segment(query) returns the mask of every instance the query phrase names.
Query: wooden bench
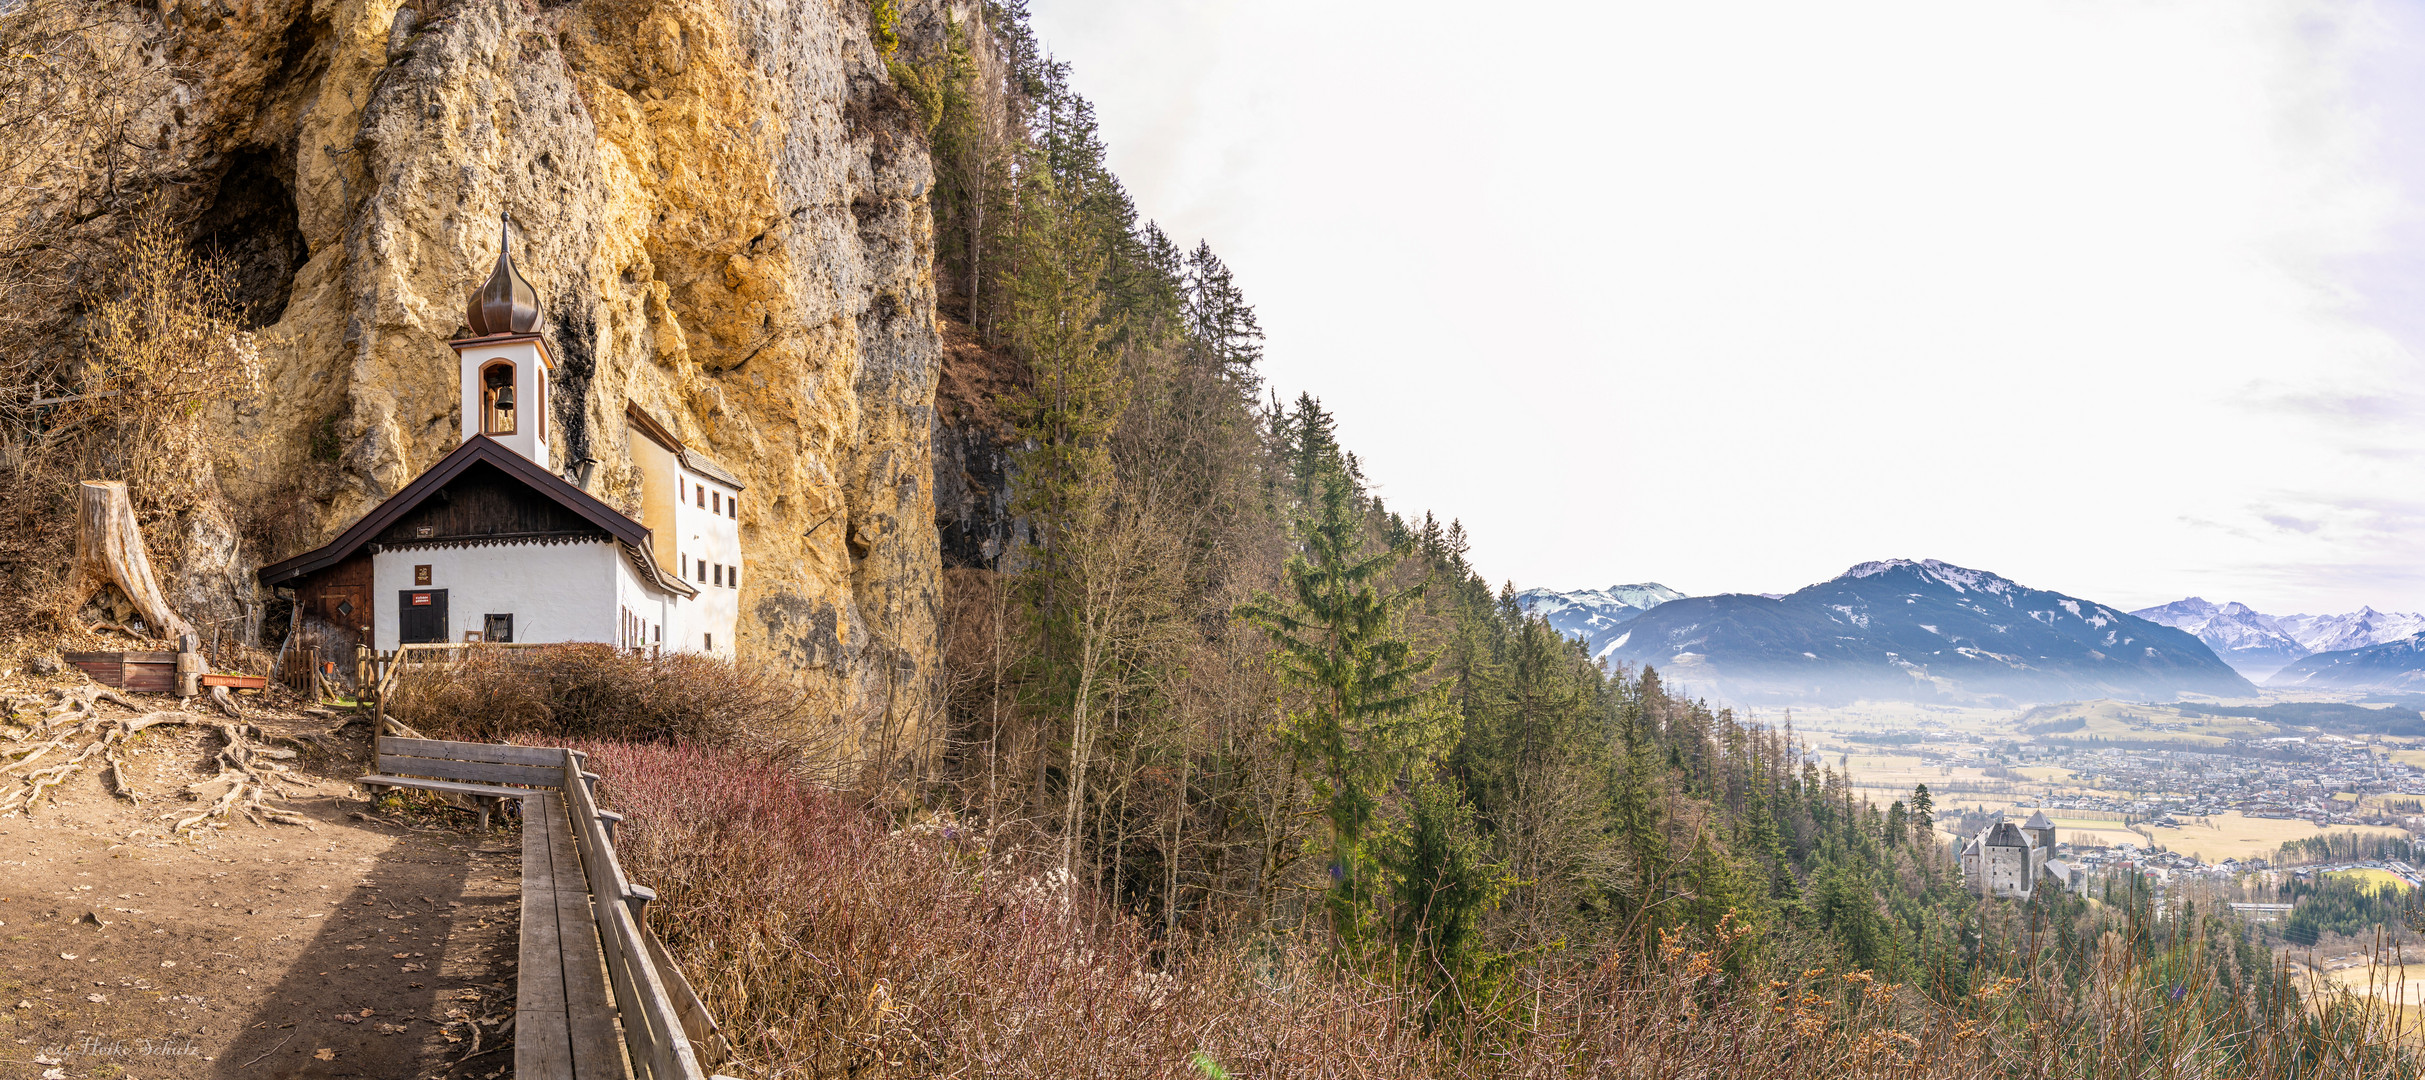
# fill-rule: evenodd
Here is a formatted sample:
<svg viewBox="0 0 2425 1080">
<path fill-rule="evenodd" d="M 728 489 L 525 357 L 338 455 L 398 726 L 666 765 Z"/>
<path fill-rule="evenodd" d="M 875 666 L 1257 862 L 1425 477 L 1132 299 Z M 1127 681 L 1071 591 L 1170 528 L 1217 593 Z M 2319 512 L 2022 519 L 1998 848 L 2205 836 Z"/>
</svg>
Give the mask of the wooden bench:
<svg viewBox="0 0 2425 1080">
<path fill-rule="evenodd" d="M 398 787 L 470 795 L 481 800 L 483 827 L 490 807 L 508 797 L 519 800 L 523 825 L 523 872 L 515 1037 L 515 1077 L 537 1080 L 706 1080 L 701 1057 L 721 1058 L 728 1047 L 694 992 L 640 916 L 653 892 L 625 881 L 612 847 L 612 826 L 622 816 L 596 808 L 591 774 L 580 753 L 564 749 L 381 737 L 378 741 L 379 772 L 359 778 L 366 787 Z"/>
<path fill-rule="evenodd" d="M 368 788 L 390 787 L 419 789 L 473 797 L 478 807 L 480 828 L 487 829 L 493 808 L 505 799 L 526 799 L 537 789 L 561 789 L 564 781 L 562 749 L 387 737 L 377 738 L 375 772 L 358 778 L 357 782 Z"/>
</svg>

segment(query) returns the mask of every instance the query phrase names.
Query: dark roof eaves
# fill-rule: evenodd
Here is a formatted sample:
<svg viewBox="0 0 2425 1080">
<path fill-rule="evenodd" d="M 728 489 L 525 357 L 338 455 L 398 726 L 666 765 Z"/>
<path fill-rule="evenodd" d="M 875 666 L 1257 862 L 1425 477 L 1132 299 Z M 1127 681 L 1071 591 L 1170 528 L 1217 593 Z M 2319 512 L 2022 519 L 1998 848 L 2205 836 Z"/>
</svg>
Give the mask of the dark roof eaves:
<svg viewBox="0 0 2425 1080">
<path fill-rule="evenodd" d="M 714 480 L 738 490 L 745 487 L 742 481 L 712 461 L 699 455 L 685 447 L 677 453 L 685 466 Z"/>
<path fill-rule="evenodd" d="M 688 598 L 697 596 L 700 590 L 678 576 L 669 576 L 654 559 L 647 546 L 625 542 L 623 546 L 629 557 L 644 570 L 654 583 L 677 596 Z"/>
<path fill-rule="evenodd" d="M 475 435 L 324 546 L 263 568 L 256 575 L 263 585 L 274 586 L 333 566 L 348 557 L 393 522 L 478 461 L 485 461 L 548 495 L 618 539 L 644 548 L 650 543 L 650 531 L 570 483 L 484 435 Z"/>
</svg>

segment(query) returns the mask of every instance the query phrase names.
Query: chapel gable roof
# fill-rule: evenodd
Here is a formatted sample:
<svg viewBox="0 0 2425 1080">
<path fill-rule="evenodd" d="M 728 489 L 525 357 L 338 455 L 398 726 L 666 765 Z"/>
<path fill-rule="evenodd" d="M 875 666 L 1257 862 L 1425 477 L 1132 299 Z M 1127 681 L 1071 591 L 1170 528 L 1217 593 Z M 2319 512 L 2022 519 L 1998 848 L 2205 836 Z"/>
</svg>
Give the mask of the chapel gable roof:
<svg viewBox="0 0 2425 1080">
<path fill-rule="evenodd" d="M 262 568 L 257 576 L 264 585 L 276 586 L 327 569 L 348 558 L 396 526 L 455 481 L 467 475 L 527 491 L 549 501 L 542 516 L 554 525 L 596 530 L 635 551 L 656 584 L 682 595 L 694 595 L 698 590 L 655 565 L 647 554 L 651 548 L 651 531 L 567 481 L 483 434 L 470 438 L 325 546 Z M 509 542 L 519 537 L 499 533 L 498 541 Z"/>
<path fill-rule="evenodd" d="M 2007 820 L 1996 824 L 1987 835 L 1983 845 L 1990 847 L 2003 847 L 2026 848 L 2032 846 L 2018 827 Z"/>
</svg>

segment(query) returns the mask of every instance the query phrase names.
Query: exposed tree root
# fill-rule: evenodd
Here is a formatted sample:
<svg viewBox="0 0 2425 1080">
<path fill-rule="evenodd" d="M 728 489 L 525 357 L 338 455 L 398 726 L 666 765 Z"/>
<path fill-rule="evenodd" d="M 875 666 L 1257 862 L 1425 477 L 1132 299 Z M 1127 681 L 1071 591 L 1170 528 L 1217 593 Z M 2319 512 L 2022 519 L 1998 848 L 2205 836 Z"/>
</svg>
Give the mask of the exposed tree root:
<svg viewBox="0 0 2425 1080">
<path fill-rule="evenodd" d="M 179 819 L 171 832 L 193 828 L 212 819 L 239 814 L 258 825 L 263 819 L 284 824 L 310 826 L 308 819 L 263 805 L 264 796 L 284 798 L 291 773 L 281 762 L 297 758 L 297 750 L 272 746 L 257 726 L 216 720 L 186 711 L 162 711 L 124 718 L 100 716 L 94 705 L 103 700 L 134 709 L 127 700 L 104 687 L 88 686 L 55 692 L 52 703 L 32 702 L 43 710 L 31 728 L 11 740 L 21 743 L 38 741 L 29 749 L 13 751 L 16 759 L 0 765 L 0 778 L 24 769 L 23 785 L 0 795 L 0 818 L 32 810 L 46 793 L 98 758 L 104 784 L 116 796 L 139 804 L 141 797 L 128 780 L 118 751 L 126 739 L 147 728 L 164 725 L 207 727 L 218 732 L 226 744 L 215 753 L 219 775 L 186 787 L 187 796 L 211 799 L 199 813 L 161 815 Z M 213 701 L 239 719 L 243 714 L 222 688 L 214 688 Z M 12 717 L 31 698 L 6 702 Z M 51 759 L 55 750 L 68 753 L 64 760 Z M 55 762 L 40 769 L 31 767 L 47 759 Z"/>
</svg>

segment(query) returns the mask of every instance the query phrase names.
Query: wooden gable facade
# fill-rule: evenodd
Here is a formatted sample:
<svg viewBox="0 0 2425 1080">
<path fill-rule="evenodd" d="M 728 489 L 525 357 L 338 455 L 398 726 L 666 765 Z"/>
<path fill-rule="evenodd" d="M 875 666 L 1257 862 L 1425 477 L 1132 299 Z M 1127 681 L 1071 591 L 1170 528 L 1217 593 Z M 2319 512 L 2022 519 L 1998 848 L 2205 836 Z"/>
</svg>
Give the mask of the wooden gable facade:
<svg viewBox="0 0 2425 1080">
<path fill-rule="evenodd" d="M 487 462 L 475 462 L 400 515 L 370 542 L 385 548 L 519 542 L 532 543 L 605 541 L 615 534 L 556 499 L 533 498 L 530 485 Z"/>
</svg>

